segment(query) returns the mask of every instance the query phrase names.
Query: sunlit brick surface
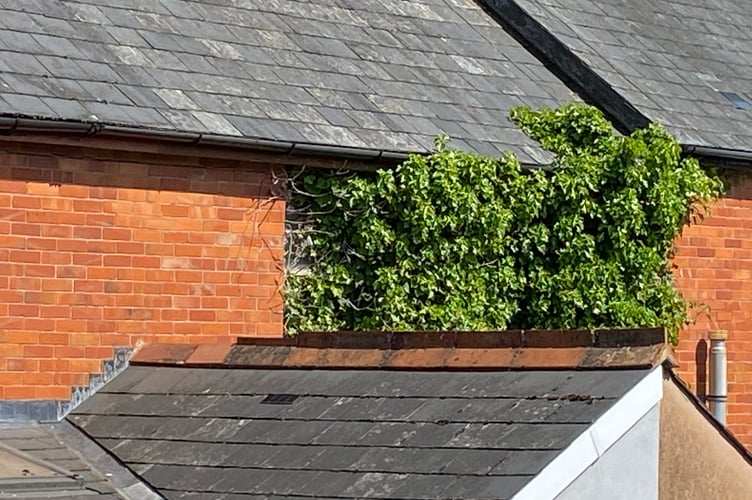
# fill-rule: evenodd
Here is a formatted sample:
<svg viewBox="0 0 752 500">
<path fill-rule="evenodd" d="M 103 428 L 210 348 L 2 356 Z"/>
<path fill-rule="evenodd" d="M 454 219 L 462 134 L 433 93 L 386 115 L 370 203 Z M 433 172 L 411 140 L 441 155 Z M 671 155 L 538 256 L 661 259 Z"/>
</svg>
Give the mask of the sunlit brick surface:
<svg viewBox="0 0 752 500">
<path fill-rule="evenodd" d="M 0 151 L 0 397 L 7 399 L 70 399 L 71 387 L 88 384 L 89 375 L 100 372 L 103 360 L 112 359 L 114 346 L 136 347 L 140 342 L 231 343 L 237 336 L 282 335 L 282 304 L 281 291 L 284 218 L 284 202 L 278 196 L 273 167 L 255 164 L 213 166 L 211 160 L 195 159 L 193 166 L 166 157 L 157 162 L 152 158 L 127 162 L 18 154 Z"/>
<path fill-rule="evenodd" d="M 719 329 L 728 330 L 728 369 L 729 389 L 728 426 L 747 447 L 752 447 L 752 181 L 748 180 L 737 184 L 725 197 L 712 207 L 711 212 L 703 221 L 689 227 L 678 241 L 678 252 L 675 259 L 677 284 L 686 298 L 699 304 L 696 323 L 682 332 L 676 354 L 680 363 L 681 376 L 692 386 L 693 391 L 702 393 L 707 386 L 704 365 L 709 344 L 707 340 L 707 330 Z"/>
</svg>

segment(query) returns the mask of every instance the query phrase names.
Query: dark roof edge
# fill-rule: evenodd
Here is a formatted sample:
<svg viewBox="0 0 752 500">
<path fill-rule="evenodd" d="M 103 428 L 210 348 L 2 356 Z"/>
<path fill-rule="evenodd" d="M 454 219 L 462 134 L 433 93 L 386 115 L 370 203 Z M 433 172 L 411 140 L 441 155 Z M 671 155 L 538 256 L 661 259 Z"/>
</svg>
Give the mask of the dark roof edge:
<svg viewBox="0 0 752 500">
<path fill-rule="evenodd" d="M 685 155 L 690 155 L 695 157 L 703 164 L 709 166 L 732 168 L 742 168 L 747 169 L 752 168 L 752 151 L 739 150 L 695 145 L 682 145 L 682 149 Z"/>
<path fill-rule="evenodd" d="M 745 447 L 734 435 L 727 427 L 719 423 L 705 405 L 696 394 L 692 392 L 680 377 L 671 369 L 666 369 L 665 371 L 670 379 L 698 410 L 702 415 L 724 438 L 751 466 L 752 464 L 752 452 Z M 680 425 L 675 422 L 671 425 Z"/>
<path fill-rule="evenodd" d="M 377 164 L 397 164 L 407 159 L 410 154 L 396 151 L 295 142 L 261 138 L 229 136 L 209 133 L 185 132 L 151 128 L 141 128 L 94 122 L 90 122 L 21 117 L 0 116 L 0 135 L 11 135 L 21 132 L 38 132 L 91 137 L 102 136 L 176 142 L 194 146 L 201 145 L 225 147 L 277 153 L 291 157 L 302 155 L 333 157 L 344 160 L 350 159 Z"/>
<path fill-rule="evenodd" d="M 124 499 L 157 500 L 164 499 L 151 484 L 133 470 L 117 456 L 101 445 L 99 441 L 73 420 L 66 418 L 54 426 L 50 426 L 51 431 L 56 439 L 62 442 L 69 448 L 78 452 L 82 457 L 82 461 L 104 476 L 107 480 Z"/>
<path fill-rule="evenodd" d="M 487 13 L 536 57 L 541 62 L 561 80 L 587 102 L 596 106 L 605 112 L 616 128 L 625 134 L 649 125 L 650 120 L 640 112 L 561 41 L 513 0 L 477 0 Z"/>
</svg>

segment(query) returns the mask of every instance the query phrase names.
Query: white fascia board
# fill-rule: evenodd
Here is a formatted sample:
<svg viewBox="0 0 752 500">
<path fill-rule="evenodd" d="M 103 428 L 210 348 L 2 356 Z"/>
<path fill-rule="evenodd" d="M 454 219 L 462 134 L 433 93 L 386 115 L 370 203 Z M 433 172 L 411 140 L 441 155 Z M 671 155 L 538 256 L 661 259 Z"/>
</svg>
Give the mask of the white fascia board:
<svg viewBox="0 0 752 500">
<path fill-rule="evenodd" d="M 554 499 L 563 491 L 628 431 L 662 399 L 663 391 L 663 367 L 658 366 L 642 379 L 586 430 L 580 435 L 549 464 L 514 496 L 512 500 L 539 500 Z"/>
</svg>

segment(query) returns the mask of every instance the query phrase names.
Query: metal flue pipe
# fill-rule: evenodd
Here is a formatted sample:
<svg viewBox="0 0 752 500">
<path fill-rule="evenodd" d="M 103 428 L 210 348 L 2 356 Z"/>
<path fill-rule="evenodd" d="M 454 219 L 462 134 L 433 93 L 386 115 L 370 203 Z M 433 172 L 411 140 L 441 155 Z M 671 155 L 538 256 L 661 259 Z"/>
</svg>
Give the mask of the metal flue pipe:
<svg viewBox="0 0 752 500">
<path fill-rule="evenodd" d="M 725 330 L 708 331 L 708 337 L 710 341 L 709 362 L 709 388 L 707 399 L 711 413 L 720 424 L 726 426 L 727 390 L 727 355 L 726 342 L 728 335 Z"/>
</svg>

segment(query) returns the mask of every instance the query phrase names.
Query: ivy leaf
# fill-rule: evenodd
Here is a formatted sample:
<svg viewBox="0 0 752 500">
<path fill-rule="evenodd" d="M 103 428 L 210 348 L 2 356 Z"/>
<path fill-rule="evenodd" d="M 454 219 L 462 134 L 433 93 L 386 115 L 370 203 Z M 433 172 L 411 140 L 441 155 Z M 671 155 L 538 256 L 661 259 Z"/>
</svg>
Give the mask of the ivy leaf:
<svg viewBox="0 0 752 500">
<path fill-rule="evenodd" d="M 525 133 L 554 155 L 552 170 L 524 170 L 512 154 L 492 158 L 451 148 L 448 137 L 441 135 L 435 141 L 436 151 L 428 155 L 413 155 L 395 169 L 368 173 L 305 170 L 289 176 L 288 261 L 310 263 L 303 273 L 288 272 L 285 285 L 287 330 L 381 329 L 402 330 L 628 327 L 665 326 L 674 339 L 688 317 L 689 305 L 675 288 L 670 266 L 674 240 L 693 215 L 705 212 L 708 203 L 722 192 L 722 184 L 715 174 L 703 171 L 695 159 L 682 157 L 678 142 L 655 123 L 628 136 L 618 135 L 599 110 L 579 103 L 534 111 L 523 106 L 512 111 L 511 118 Z"/>
</svg>

